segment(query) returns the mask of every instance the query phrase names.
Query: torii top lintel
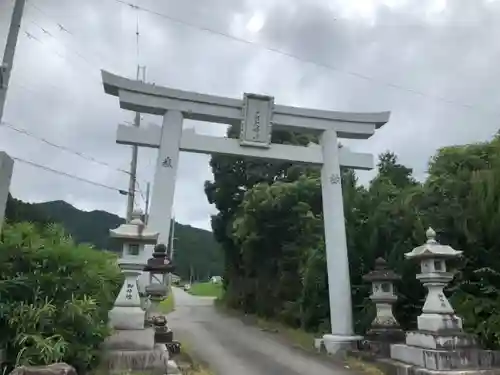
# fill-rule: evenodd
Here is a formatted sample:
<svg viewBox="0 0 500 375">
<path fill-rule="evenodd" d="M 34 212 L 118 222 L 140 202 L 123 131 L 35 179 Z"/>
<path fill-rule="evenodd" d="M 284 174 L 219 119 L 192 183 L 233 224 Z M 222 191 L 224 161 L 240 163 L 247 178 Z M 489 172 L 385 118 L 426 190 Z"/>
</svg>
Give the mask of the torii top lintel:
<svg viewBox="0 0 500 375">
<path fill-rule="evenodd" d="M 180 110 L 183 114 L 184 118 L 188 119 L 218 123 L 230 124 L 239 126 L 242 119 L 243 100 L 183 91 L 160 86 L 126 78 L 101 70 L 105 93 L 119 97 L 121 108 L 138 112 L 162 115 L 168 110 Z M 271 119 L 274 129 L 284 129 L 301 132 L 319 132 L 331 129 L 335 129 L 339 138 L 367 139 L 379 128 L 389 121 L 390 112 L 364 113 L 341 112 L 299 108 L 290 106 L 274 105 Z"/>
</svg>

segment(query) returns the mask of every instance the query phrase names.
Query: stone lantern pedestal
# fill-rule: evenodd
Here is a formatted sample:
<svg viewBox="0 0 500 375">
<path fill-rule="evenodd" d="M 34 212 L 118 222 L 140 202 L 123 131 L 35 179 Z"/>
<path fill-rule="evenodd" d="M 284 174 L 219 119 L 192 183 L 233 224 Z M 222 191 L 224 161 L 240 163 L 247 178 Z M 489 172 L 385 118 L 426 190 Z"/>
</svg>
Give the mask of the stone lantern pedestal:
<svg viewBox="0 0 500 375">
<path fill-rule="evenodd" d="M 372 292 L 370 299 L 375 303 L 376 311 L 376 316 L 361 345 L 360 349 L 368 351 L 377 356 L 386 357 L 390 357 L 390 344 L 404 342 L 405 336 L 394 316 L 392 310 L 392 306 L 397 300 L 395 293 L 395 289 L 394 282 L 401 277 L 387 267 L 386 261 L 382 258 L 378 258 L 375 263 L 375 269 L 363 277 L 364 280 L 372 283 Z"/>
<path fill-rule="evenodd" d="M 414 371 L 418 373 L 429 373 L 439 371 L 445 371 L 449 374 L 452 369 L 458 371 L 462 374 L 470 371 L 475 372 L 479 370 L 484 374 L 487 369 L 497 374 L 499 369 L 491 370 L 500 364 L 499 352 L 484 350 L 478 347 L 476 336 L 465 333 L 462 329 L 462 319 L 456 315 L 453 308 L 442 291 L 453 278 L 453 273 L 447 271 L 446 260 L 460 256 L 462 252 L 438 243 L 435 239 L 436 233 L 430 228 L 426 233 L 428 239 L 425 244 L 414 249 L 409 253 L 405 254 L 406 258 L 420 260 L 421 272 L 417 277 L 428 291 L 421 315 L 417 319 L 418 330 L 407 332 L 405 344 L 397 344 L 391 345 L 391 359 L 398 361 L 405 365 L 407 369 L 415 367 Z"/>
</svg>

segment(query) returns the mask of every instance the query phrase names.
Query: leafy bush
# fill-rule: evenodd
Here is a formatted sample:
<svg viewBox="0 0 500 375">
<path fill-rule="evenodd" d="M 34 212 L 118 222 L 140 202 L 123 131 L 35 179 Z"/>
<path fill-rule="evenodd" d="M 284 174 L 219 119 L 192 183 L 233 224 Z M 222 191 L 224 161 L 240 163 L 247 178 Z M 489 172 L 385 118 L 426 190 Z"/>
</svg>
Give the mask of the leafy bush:
<svg viewBox="0 0 500 375">
<path fill-rule="evenodd" d="M 6 349 L 6 357 L 8 366 L 20 364 L 40 365 L 62 360 L 74 366 L 81 374 L 98 362 L 99 346 L 110 332 L 107 323 L 107 316 L 121 285 L 122 277 L 114 254 L 96 250 L 86 245 L 75 245 L 71 238 L 65 234 L 60 226 L 50 225 L 41 230 L 29 223 L 18 223 L 4 228 L 0 245 L 0 328 L 2 332 L 1 343 Z"/>
</svg>

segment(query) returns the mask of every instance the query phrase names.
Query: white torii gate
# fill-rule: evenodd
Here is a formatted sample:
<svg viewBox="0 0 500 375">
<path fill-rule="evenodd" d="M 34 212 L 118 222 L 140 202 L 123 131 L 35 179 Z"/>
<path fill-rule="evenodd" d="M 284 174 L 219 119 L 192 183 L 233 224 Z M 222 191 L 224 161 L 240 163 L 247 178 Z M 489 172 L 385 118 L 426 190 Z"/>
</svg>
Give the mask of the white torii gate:
<svg viewBox="0 0 500 375">
<path fill-rule="evenodd" d="M 242 100 L 177 90 L 128 79 L 102 71 L 104 89 L 107 94 L 118 96 L 121 108 L 137 112 L 163 115 L 163 125 L 144 128 L 119 125 L 117 132 L 117 144 L 134 145 L 159 149 L 154 181 L 149 222 L 151 229 L 160 232 L 159 242 L 167 243 L 169 235 L 174 194 L 175 180 L 180 151 L 214 154 L 238 155 L 248 158 L 288 161 L 322 166 L 321 177 L 331 323 L 331 333 L 324 336 L 323 341 L 328 352 L 334 353 L 357 338 L 353 334 L 351 292 L 340 171 L 341 166 L 366 170 L 373 169 L 373 155 L 351 152 L 347 148 L 338 148 L 338 138 L 367 139 L 389 120 L 390 112 L 370 113 L 351 113 L 317 110 L 275 105 L 272 97 L 246 93 Z M 196 134 L 193 129 L 182 131 L 183 119 L 188 119 L 240 126 L 240 140 Z M 271 133 L 273 129 L 320 134 L 320 144 L 306 147 L 271 143 Z M 151 256 L 152 249 L 148 250 L 147 258 Z"/>
</svg>

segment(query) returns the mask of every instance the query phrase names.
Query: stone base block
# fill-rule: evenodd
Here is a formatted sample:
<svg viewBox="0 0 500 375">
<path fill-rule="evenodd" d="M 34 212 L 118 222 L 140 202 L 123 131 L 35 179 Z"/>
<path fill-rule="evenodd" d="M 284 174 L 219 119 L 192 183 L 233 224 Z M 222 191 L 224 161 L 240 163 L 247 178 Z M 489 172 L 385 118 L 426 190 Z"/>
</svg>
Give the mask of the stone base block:
<svg viewBox="0 0 500 375">
<path fill-rule="evenodd" d="M 155 343 L 168 343 L 173 341 L 173 333 L 170 329 L 166 330 L 161 330 L 155 329 L 155 335 L 154 337 Z"/>
<path fill-rule="evenodd" d="M 373 328 L 368 331 L 366 335 L 362 340 L 358 341 L 357 349 L 361 351 L 370 352 L 373 356 L 388 358 L 390 357 L 390 345 L 396 343 L 404 343 L 405 339 L 405 335 L 404 331 L 398 328 Z"/>
<path fill-rule="evenodd" d="M 500 367 L 500 352 L 479 349 L 475 348 L 448 350 L 431 349 L 415 347 L 403 344 L 391 344 L 390 355 L 391 359 L 408 364 L 431 370 L 447 370 L 478 369 L 488 369 Z"/>
<path fill-rule="evenodd" d="M 388 375 L 500 375 L 500 368 L 484 369 L 437 370 L 427 369 L 420 367 L 385 358 L 378 358 L 374 357 L 369 353 L 356 351 L 348 353 L 352 356 L 363 360 L 372 364 L 381 371 L 381 373 Z"/>
<path fill-rule="evenodd" d="M 144 328 L 145 314 L 144 310 L 139 307 L 132 307 L 114 306 L 110 311 L 108 315 L 109 317 L 111 327 L 118 330 L 138 330 Z"/>
<path fill-rule="evenodd" d="M 24 366 L 24 365 L 16 367 L 10 373 L 10 375 L 78 375 L 74 367 L 63 362 L 46 365 L 36 366 Z"/>
<path fill-rule="evenodd" d="M 365 339 L 372 341 L 378 341 L 394 343 L 401 343 L 405 341 L 405 333 L 402 329 L 398 328 L 371 328 L 366 334 Z"/>
<path fill-rule="evenodd" d="M 445 370 L 432 370 L 410 365 L 409 365 L 394 361 L 390 361 L 393 362 L 383 367 L 385 368 L 388 367 L 394 372 L 389 373 L 392 375 L 500 375 L 500 369 L 488 369 L 484 370 L 478 369 Z"/>
<path fill-rule="evenodd" d="M 445 330 L 455 330 L 457 331 L 462 330 L 462 319 L 454 314 L 423 314 L 417 317 L 417 321 L 418 329 L 422 331 L 426 331 L 437 332 Z"/>
<path fill-rule="evenodd" d="M 473 335 L 467 334 L 463 332 L 453 332 L 451 331 L 447 333 L 443 331 L 438 334 L 432 332 L 414 331 L 410 331 L 406 333 L 406 345 L 430 349 L 449 350 L 453 350 L 461 348 L 477 348 L 478 346 L 477 338 Z"/>
<path fill-rule="evenodd" d="M 107 338 L 104 344 L 104 347 L 109 350 L 140 350 L 151 350 L 155 347 L 154 336 L 155 332 L 153 328 L 146 328 L 148 329 L 134 330 L 116 330 L 111 336 Z"/>
<path fill-rule="evenodd" d="M 147 370 L 150 373 L 164 374 L 169 373 L 169 356 L 165 346 L 157 345 L 153 349 L 147 350 L 111 350 L 107 351 L 103 359 L 103 363 L 104 369 L 107 369 L 109 373 L 121 373 L 135 371 L 143 371 Z"/>
<path fill-rule="evenodd" d="M 358 341 L 363 338 L 360 336 L 344 336 L 328 334 L 324 334 L 322 342 L 327 353 L 335 355 L 344 353 L 345 351 L 350 350 L 356 347 Z"/>
</svg>

